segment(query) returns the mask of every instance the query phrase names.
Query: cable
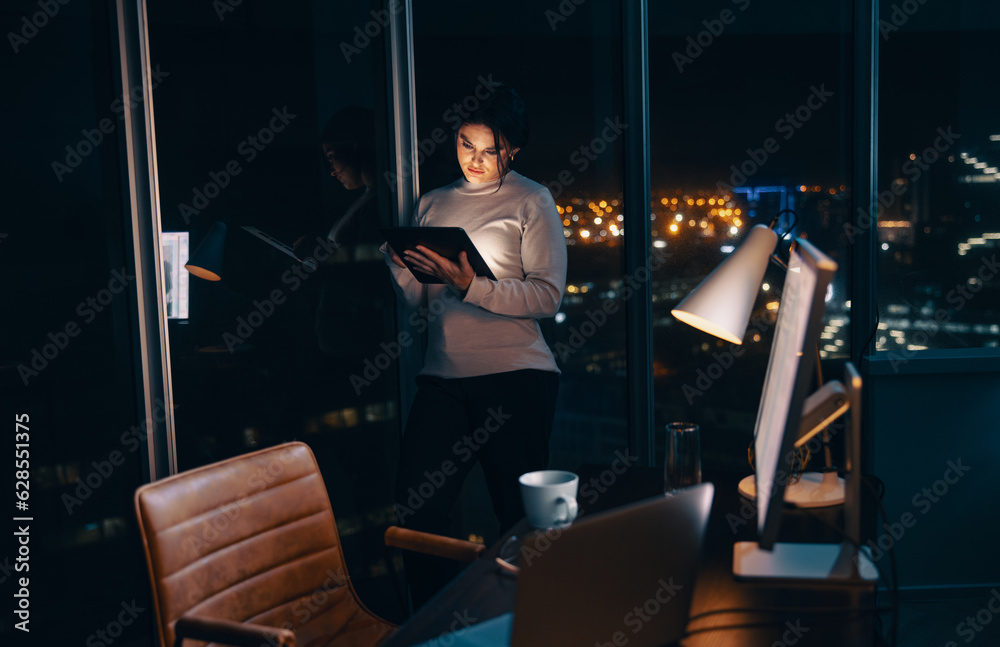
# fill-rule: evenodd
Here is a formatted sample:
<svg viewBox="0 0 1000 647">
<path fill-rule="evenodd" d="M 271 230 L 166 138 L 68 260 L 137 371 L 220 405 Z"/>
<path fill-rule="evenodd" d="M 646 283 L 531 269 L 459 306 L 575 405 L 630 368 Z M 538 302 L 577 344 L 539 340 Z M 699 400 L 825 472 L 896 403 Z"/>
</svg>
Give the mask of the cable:
<svg viewBox="0 0 1000 647">
<path fill-rule="evenodd" d="M 899 600 L 898 589 L 898 573 L 894 547 L 895 549 L 895 541 L 893 541 L 888 550 L 892 575 L 891 588 L 893 598 L 892 605 L 895 610 L 892 617 L 891 636 L 891 645 L 895 647 L 897 643 L 899 614 L 898 611 Z M 882 494 L 884 494 L 884 484 L 879 480 L 881 486 L 881 493 L 875 489 L 867 479 L 863 479 L 867 487 L 875 493 L 877 498 L 879 510 L 884 523 L 889 524 L 888 516 L 882 501 Z"/>
<path fill-rule="evenodd" d="M 728 631 L 744 629 L 762 628 L 778 626 L 785 626 L 786 620 L 775 620 L 774 621 L 752 622 L 687 629 L 681 638 L 685 638 L 695 634 L 713 631 Z M 880 612 L 880 608 L 866 609 L 845 607 L 837 609 L 833 608 L 807 609 L 802 611 L 803 615 L 818 614 L 838 614 L 875 613 Z M 689 623 L 693 620 L 713 613 L 740 612 L 766 612 L 762 609 L 746 609 L 718 610 L 698 614 L 689 618 Z M 772 608 L 769 612 L 780 611 L 798 612 L 797 608 L 793 607 L 786 608 Z"/>
<path fill-rule="evenodd" d="M 767 227 L 773 230 L 780 220 L 781 214 L 790 213 L 793 217 L 792 222 L 786 230 L 779 236 L 775 252 L 771 256 L 771 260 L 783 269 L 787 271 L 788 267 L 788 261 L 778 256 L 778 252 L 781 248 L 781 243 L 794 229 L 798 221 L 798 215 L 793 209 L 783 209 L 776 213 Z M 790 260 L 790 250 L 787 255 Z"/>
<path fill-rule="evenodd" d="M 793 216 L 792 222 L 782 234 L 781 233 L 780 239 L 784 239 L 786 237 L 794 230 L 797 225 L 798 219 L 798 214 L 793 209 L 787 208 L 777 212 L 768 226 L 773 229 L 774 227 L 780 220 L 781 215 L 788 213 Z"/>
<path fill-rule="evenodd" d="M 880 314 L 878 305 L 876 302 L 875 313 L 875 323 L 871 333 L 860 350 L 860 353 L 864 353 L 870 345 L 878 330 L 879 320 L 879 316 Z"/>
<path fill-rule="evenodd" d="M 732 625 L 724 625 L 720 626 L 699 628 L 687 630 L 681 637 L 682 639 L 698 633 L 702 633 L 711 631 L 734 630 L 780 626 L 784 626 L 784 622 L 773 621 L 774 622 L 751 623 L 747 623 Z"/>
<path fill-rule="evenodd" d="M 689 616 L 690 622 L 712 615 L 731 613 L 797 613 L 805 615 L 817 614 L 862 613 L 871 613 L 875 614 L 892 611 L 892 606 L 866 608 L 852 607 L 767 607 L 714 609 Z"/>
<path fill-rule="evenodd" d="M 898 595 L 898 574 L 893 543 L 887 551 L 890 559 L 889 574 L 885 573 L 876 560 L 872 560 L 872 564 L 889 587 L 892 594 L 892 603 L 888 608 L 892 610 L 890 633 L 890 643 L 893 647 L 897 644 L 899 612 L 898 607 L 899 602 Z M 820 517 L 816 512 L 808 508 L 801 508 L 803 512 L 822 525 L 838 534 L 842 539 L 846 540 L 859 551 L 863 548 L 860 542 L 848 537 L 844 531 Z M 876 480 L 881 488 L 876 489 L 868 478 L 861 479 L 876 497 L 880 514 L 884 522 L 888 524 L 888 516 L 882 502 L 882 497 L 884 493 L 884 485 L 881 480 L 873 476 L 869 478 Z"/>
</svg>

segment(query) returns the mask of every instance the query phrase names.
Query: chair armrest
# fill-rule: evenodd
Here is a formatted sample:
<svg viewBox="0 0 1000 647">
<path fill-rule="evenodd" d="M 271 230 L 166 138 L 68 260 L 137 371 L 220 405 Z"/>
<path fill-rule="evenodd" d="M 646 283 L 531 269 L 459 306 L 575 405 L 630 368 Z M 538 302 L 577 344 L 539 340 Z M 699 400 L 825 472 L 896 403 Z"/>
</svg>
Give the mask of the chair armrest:
<svg viewBox="0 0 1000 647">
<path fill-rule="evenodd" d="M 481 544 L 398 527 L 390 526 L 385 533 L 385 545 L 394 547 L 437 556 L 464 562 L 471 562 L 478 558 L 485 550 L 485 546 Z"/>
<path fill-rule="evenodd" d="M 220 643 L 237 647 L 259 647 L 263 644 L 279 647 L 295 647 L 295 635 L 293 631 L 286 629 L 219 619 L 212 619 L 193 616 L 182 616 L 175 623 L 175 647 L 181 647 L 184 639 L 189 639 Z"/>
</svg>

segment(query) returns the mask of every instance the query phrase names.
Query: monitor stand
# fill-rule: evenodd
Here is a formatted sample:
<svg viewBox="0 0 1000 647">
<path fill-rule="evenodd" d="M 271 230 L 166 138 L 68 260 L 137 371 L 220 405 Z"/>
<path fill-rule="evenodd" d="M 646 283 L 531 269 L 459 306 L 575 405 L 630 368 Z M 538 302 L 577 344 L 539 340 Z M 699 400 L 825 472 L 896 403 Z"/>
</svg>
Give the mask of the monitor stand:
<svg viewBox="0 0 1000 647">
<path fill-rule="evenodd" d="M 762 549 L 757 542 L 735 542 L 733 555 L 733 574 L 738 579 L 817 580 L 835 584 L 874 583 L 878 578 L 878 571 L 871 557 L 871 550 L 866 546 L 856 547 L 860 542 L 860 492 L 861 482 L 860 467 L 861 377 L 851 362 L 845 364 L 845 384 L 848 403 L 847 407 L 838 407 L 838 412 L 850 411 L 844 435 L 847 476 L 844 482 L 844 541 L 838 544 L 789 543 L 775 542 L 770 550 Z"/>
<path fill-rule="evenodd" d="M 878 577 L 878 572 L 871 558 L 869 549 L 863 546 L 858 552 L 848 541 L 841 544 L 775 543 L 772 551 L 761 549 L 757 542 L 735 542 L 733 554 L 733 575 L 739 579 L 766 579 L 821 580 L 832 583 L 875 582 Z"/>
</svg>

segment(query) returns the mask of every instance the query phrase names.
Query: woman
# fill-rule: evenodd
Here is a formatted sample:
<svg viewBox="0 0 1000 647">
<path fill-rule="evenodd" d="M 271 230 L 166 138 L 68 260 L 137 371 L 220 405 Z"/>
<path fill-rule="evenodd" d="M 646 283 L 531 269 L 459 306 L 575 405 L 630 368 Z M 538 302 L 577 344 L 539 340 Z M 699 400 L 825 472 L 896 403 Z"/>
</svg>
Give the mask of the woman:
<svg viewBox="0 0 1000 647">
<path fill-rule="evenodd" d="M 417 226 L 455 226 L 464 228 L 498 280 L 475 275 L 463 251 L 457 264 L 421 246 L 401 253 L 421 271 L 442 279 L 444 284 L 420 284 L 392 248 L 384 248 L 396 285 L 408 304 L 425 315 L 429 346 L 402 442 L 396 488 L 396 509 L 399 522 L 405 527 L 444 535 L 450 531 L 449 513 L 470 470 L 479 460 L 501 530 L 507 530 L 523 516 L 518 480 L 521 473 L 545 468 L 560 372 L 535 320 L 556 315 L 565 288 L 566 250 L 562 224 L 549 189 L 511 170 L 510 165 L 527 140 L 528 126 L 523 102 L 514 90 L 502 85 L 460 124 L 455 140 L 462 179 L 420 197 L 413 218 Z M 417 605 L 443 586 L 455 572 L 429 558 L 406 556 L 412 597 Z"/>
<path fill-rule="evenodd" d="M 326 355 L 342 360 L 354 372 L 363 369 L 362 360 L 378 348 L 384 328 L 381 315 L 392 297 L 387 288 L 378 249 L 381 242 L 378 199 L 375 187 L 376 170 L 375 147 L 375 118 L 371 109 L 355 106 L 340 109 L 328 122 L 321 135 L 322 148 L 330 176 L 336 179 L 355 198 L 347 210 L 330 221 L 319 235 L 299 240 L 308 254 L 316 247 L 318 238 L 324 237 L 336 247 L 319 269 L 321 292 L 317 310 L 316 329 L 320 348 Z"/>
</svg>

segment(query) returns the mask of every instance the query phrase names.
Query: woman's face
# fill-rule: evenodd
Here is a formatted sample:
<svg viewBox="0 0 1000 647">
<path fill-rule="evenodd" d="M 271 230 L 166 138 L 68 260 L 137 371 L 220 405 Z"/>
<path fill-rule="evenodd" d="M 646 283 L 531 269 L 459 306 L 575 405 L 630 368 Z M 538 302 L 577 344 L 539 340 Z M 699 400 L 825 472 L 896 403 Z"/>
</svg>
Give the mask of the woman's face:
<svg viewBox="0 0 1000 647">
<path fill-rule="evenodd" d="M 457 134 L 457 152 L 458 160 L 465 178 L 471 183 L 482 183 L 496 181 L 506 169 L 509 156 L 518 150 L 508 151 L 506 142 L 501 139 L 501 149 L 496 151 L 493 131 L 487 126 L 480 124 L 463 124 Z"/>
<path fill-rule="evenodd" d="M 349 163 L 345 155 L 340 154 L 327 144 L 323 144 L 323 149 L 330 171 L 330 175 L 340 181 L 346 189 L 353 190 L 362 187 L 364 183 L 360 169 L 355 165 Z"/>
</svg>

